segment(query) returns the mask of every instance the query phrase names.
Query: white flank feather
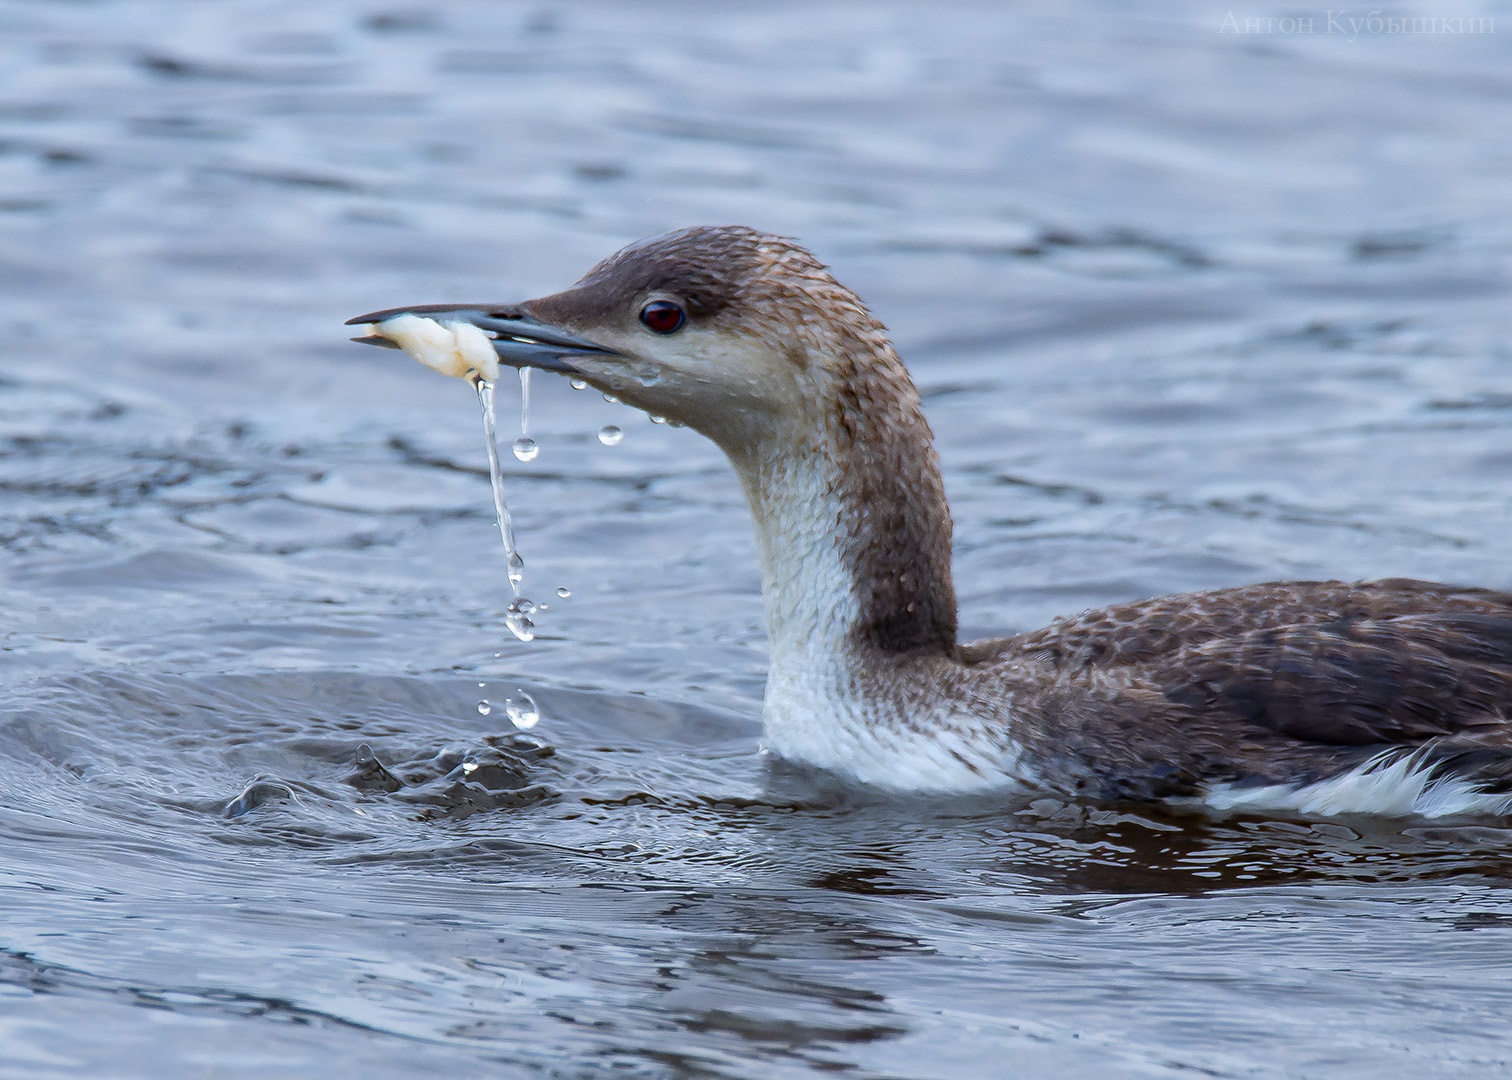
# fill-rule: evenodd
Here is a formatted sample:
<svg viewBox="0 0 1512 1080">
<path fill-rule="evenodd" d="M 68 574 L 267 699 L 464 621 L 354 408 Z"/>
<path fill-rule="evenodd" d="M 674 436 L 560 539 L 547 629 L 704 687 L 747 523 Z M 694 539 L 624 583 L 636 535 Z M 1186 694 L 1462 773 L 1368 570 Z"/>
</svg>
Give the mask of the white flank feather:
<svg viewBox="0 0 1512 1080">
<path fill-rule="evenodd" d="M 1421 754 L 1387 751 L 1340 775 L 1312 783 L 1253 786 L 1229 784 L 1215 785 L 1201 801 L 1218 810 L 1296 811 L 1303 814 L 1326 816 L 1360 814 L 1399 816 L 1415 815 L 1430 818 L 1470 815 L 1505 815 L 1512 807 L 1512 796 L 1483 792 L 1474 781 L 1451 775 L 1433 775 L 1432 766 Z"/>
</svg>

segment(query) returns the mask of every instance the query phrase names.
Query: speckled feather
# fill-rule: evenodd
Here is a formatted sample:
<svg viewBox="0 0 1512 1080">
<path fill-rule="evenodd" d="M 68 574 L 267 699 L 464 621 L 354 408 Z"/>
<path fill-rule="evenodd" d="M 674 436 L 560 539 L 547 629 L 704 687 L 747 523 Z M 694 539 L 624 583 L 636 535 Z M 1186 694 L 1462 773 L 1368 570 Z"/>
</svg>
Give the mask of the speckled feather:
<svg viewBox="0 0 1512 1080">
<path fill-rule="evenodd" d="M 1141 797 L 1198 796 L 1207 785 L 1305 785 L 1358 767 L 1386 751 L 1419 752 L 1423 768 L 1472 776 L 1486 792 L 1512 793 L 1512 595 L 1398 578 L 1368 583 L 1284 582 L 1161 598 L 1089 612 L 1026 635 L 964 646 L 963 658 L 978 679 L 1020 681 L 1043 689 L 1019 696 L 1019 714 L 1039 713 L 1039 723 L 1020 723 L 1033 758 L 1065 788 Z"/>
</svg>

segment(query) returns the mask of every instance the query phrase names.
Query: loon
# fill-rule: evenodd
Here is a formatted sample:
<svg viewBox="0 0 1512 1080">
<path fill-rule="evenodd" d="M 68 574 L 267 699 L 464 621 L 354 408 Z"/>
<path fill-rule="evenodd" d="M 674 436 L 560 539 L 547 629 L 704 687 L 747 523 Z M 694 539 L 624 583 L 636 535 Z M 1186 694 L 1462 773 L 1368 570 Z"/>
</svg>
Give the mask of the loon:
<svg viewBox="0 0 1512 1080">
<path fill-rule="evenodd" d="M 403 347 L 450 374 L 493 379 L 500 363 L 568 374 L 649 413 L 680 422 L 716 442 L 739 476 L 754 522 L 771 656 L 762 715 L 767 749 L 782 759 L 895 793 L 946 794 L 1022 789 L 1096 801 L 1133 801 L 1310 815 L 1502 815 L 1512 812 L 1512 593 L 1414 580 L 1276 582 L 1135 601 L 1060 619 L 1043 629 L 992 640 L 959 643 L 952 571 L 952 525 L 933 439 L 915 386 L 879 320 L 811 254 L 792 240 L 737 226 L 686 228 L 629 245 L 562 292 L 517 304 L 423 305 L 364 314 L 348 324 L 373 324 L 362 342 Z"/>
</svg>

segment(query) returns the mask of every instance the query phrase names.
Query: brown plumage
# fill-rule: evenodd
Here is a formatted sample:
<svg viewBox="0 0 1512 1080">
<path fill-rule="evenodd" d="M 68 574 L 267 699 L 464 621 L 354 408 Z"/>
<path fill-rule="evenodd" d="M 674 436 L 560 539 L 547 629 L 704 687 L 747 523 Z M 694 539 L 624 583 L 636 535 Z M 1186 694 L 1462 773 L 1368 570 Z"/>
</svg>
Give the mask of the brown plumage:
<svg viewBox="0 0 1512 1080">
<path fill-rule="evenodd" d="M 912 382 L 880 323 L 811 254 L 792 242 L 738 226 L 682 230 L 633 245 L 601 263 L 568 291 L 518 305 L 399 309 L 353 320 L 379 322 L 403 310 L 473 323 L 494 335 L 501 360 L 571 372 L 635 406 L 697 428 L 724 449 L 743 485 L 755 522 L 773 655 L 765 711 L 769 747 L 779 754 L 878 786 L 917 791 L 978 789 L 1016 783 L 1100 798 L 1174 799 L 1322 812 L 1506 812 L 1512 801 L 1512 594 L 1417 581 L 1274 583 L 1140 601 L 1089 612 L 1013 638 L 959 645 L 950 561 L 951 524 L 931 435 Z M 677 306 L 673 329 L 645 320 L 652 304 Z"/>
<path fill-rule="evenodd" d="M 1473 776 L 1485 792 L 1512 794 L 1512 594 L 1403 579 L 1368 582 L 1281 582 L 1153 599 L 1084 613 L 1028 634 L 963 646 L 963 660 L 970 667 L 1011 670 L 1015 677 L 1046 686 L 1036 750 L 1081 790 L 1140 797 L 1196 796 L 1210 783 L 1293 784 L 1317 781 L 1358 766 L 1384 751 L 1419 751 L 1424 767 Z"/>
</svg>

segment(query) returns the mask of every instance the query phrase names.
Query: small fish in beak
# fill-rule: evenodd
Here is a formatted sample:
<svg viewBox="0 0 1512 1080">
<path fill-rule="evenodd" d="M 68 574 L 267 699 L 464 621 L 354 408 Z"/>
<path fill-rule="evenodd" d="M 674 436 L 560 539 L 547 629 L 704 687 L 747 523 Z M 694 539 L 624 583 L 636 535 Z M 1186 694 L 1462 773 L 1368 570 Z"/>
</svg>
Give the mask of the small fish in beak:
<svg viewBox="0 0 1512 1080">
<path fill-rule="evenodd" d="M 571 358 L 584 355 L 613 356 L 614 352 L 545 323 L 517 308 L 476 305 L 424 305 L 372 312 L 346 321 L 348 325 L 365 325 L 369 333 L 353 339 L 357 342 L 401 349 L 421 363 L 445 375 L 493 383 L 497 379 L 500 363 L 515 367 L 531 367 L 562 374 L 578 374 Z"/>
</svg>

